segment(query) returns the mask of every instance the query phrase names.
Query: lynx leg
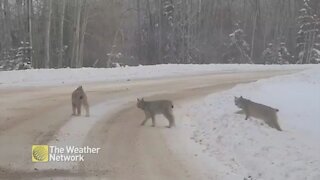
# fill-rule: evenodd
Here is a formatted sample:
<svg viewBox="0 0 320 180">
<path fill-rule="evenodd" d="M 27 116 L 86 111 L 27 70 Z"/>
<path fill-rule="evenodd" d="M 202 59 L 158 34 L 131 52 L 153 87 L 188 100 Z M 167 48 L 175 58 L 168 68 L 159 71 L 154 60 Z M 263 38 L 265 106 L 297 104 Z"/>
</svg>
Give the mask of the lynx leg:
<svg viewBox="0 0 320 180">
<path fill-rule="evenodd" d="M 150 117 L 146 112 L 145 114 L 145 118 L 141 124 L 141 126 L 144 126 L 147 121 Z"/>
<path fill-rule="evenodd" d="M 277 116 L 276 116 L 272 118 L 271 121 L 272 127 L 278 130 L 278 131 L 282 131 L 282 130 L 279 125 L 277 118 Z"/>
<path fill-rule="evenodd" d="M 237 114 L 244 114 L 244 111 L 243 110 L 239 110 L 239 111 L 234 112 Z"/>
<path fill-rule="evenodd" d="M 151 116 L 152 120 L 152 127 L 155 127 L 155 115 L 153 115 Z"/>
<path fill-rule="evenodd" d="M 72 103 L 72 111 L 73 111 L 72 115 L 75 116 L 76 114 L 76 107 L 74 103 Z"/>
<path fill-rule="evenodd" d="M 147 121 L 149 118 L 150 117 L 146 117 L 141 124 L 141 126 L 144 126 Z"/>
<path fill-rule="evenodd" d="M 248 119 L 250 116 L 248 111 L 245 111 L 245 116 L 246 114 L 245 120 L 249 120 Z"/>
<path fill-rule="evenodd" d="M 280 131 L 282 131 L 282 130 L 279 125 L 278 122 L 275 122 L 275 128 Z"/>
<path fill-rule="evenodd" d="M 89 117 L 90 115 L 89 107 L 88 103 L 84 103 L 85 110 L 86 112 L 86 116 Z"/>
<path fill-rule="evenodd" d="M 81 114 L 81 105 L 80 103 L 77 107 L 77 115 L 80 116 Z"/>
<path fill-rule="evenodd" d="M 269 127 L 274 128 L 275 128 L 275 127 L 272 121 L 268 120 L 265 120 L 265 122 Z"/>
<path fill-rule="evenodd" d="M 176 125 L 175 124 L 175 120 L 173 114 L 172 116 L 171 123 L 170 127 L 175 127 Z"/>
<path fill-rule="evenodd" d="M 166 127 L 170 128 L 172 127 L 175 126 L 174 117 L 172 113 L 165 113 L 164 116 L 168 119 L 169 123 L 169 126 Z"/>
</svg>

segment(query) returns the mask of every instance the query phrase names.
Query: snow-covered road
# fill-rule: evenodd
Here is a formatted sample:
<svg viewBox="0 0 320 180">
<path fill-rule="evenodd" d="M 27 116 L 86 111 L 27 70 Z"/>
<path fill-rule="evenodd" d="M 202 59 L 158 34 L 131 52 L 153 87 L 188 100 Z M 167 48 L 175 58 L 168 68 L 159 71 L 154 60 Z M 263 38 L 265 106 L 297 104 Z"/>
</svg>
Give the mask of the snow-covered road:
<svg viewBox="0 0 320 180">
<path fill-rule="evenodd" d="M 278 66 L 224 65 L 163 65 L 159 66 L 111 69 L 43 70 L 20 71 L 7 76 L 10 72 L 0 72 L 0 103 L 5 105 L 0 107 L 0 142 L 3 146 L 0 150 L 0 179 L 16 178 L 43 179 L 77 179 L 81 177 L 87 179 L 230 179 L 242 179 L 247 176 L 251 175 L 257 179 L 267 179 L 273 177 L 271 172 L 275 167 L 279 167 L 274 177 L 285 177 L 290 180 L 295 174 L 299 177 L 306 172 L 310 173 L 310 178 L 318 177 L 316 173 L 318 166 L 318 161 L 311 161 L 318 144 L 305 142 L 307 149 L 308 156 L 301 155 L 302 147 L 296 148 L 299 143 L 306 139 L 303 135 L 296 134 L 293 124 L 284 127 L 285 131 L 281 134 L 262 126 L 255 120 L 246 122 L 242 120 L 243 116 L 233 114 L 235 108 L 229 98 L 240 94 L 252 98 L 256 97 L 244 94 L 246 85 L 235 87 L 243 90 L 232 91 L 216 95 L 206 96 L 213 93 L 217 93 L 231 88 L 236 85 L 274 76 L 289 74 L 308 67 L 306 66 Z M 88 156 L 85 162 L 57 164 L 50 162 L 44 165 L 31 163 L 31 154 L 30 150 L 32 144 L 69 145 L 101 147 L 102 151 L 99 155 Z M 171 129 L 162 128 L 168 123 L 162 116 L 157 117 L 159 126 L 155 128 L 138 126 L 144 115 L 135 106 L 136 98 L 145 96 L 154 99 L 172 99 L 175 103 L 175 111 L 178 127 Z M 83 84 L 88 94 L 91 106 L 92 113 L 90 118 L 77 117 L 70 118 L 70 94 L 78 83 Z M 284 169 L 283 161 L 274 161 L 264 164 L 265 158 L 272 159 L 277 156 L 289 153 L 290 161 L 295 156 L 300 158 L 288 168 Z M 307 165 L 305 169 L 300 169 L 301 163 L 314 163 L 313 169 Z M 287 140 L 285 149 L 278 143 Z M 295 169 L 297 173 L 292 175 L 285 172 Z M 255 155 L 250 158 L 244 155 L 251 153 Z M 262 166 L 268 168 L 261 171 Z M 272 101 L 267 101 L 273 106 Z M 255 163 L 261 163 L 260 167 Z"/>
<path fill-rule="evenodd" d="M 13 87 L 22 86 L 42 86 L 74 84 L 79 84 L 91 82 L 114 82 L 134 80 L 145 79 L 157 79 L 175 77 L 181 77 L 195 75 L 202 75 L 217 73 L 215 74 L 224 73 L 248 72 L 276 70 L 299 70 L 312 67 L 314 65 L 237 65 L 223 65 L 215 64 L 205 65 L 171 64 L 165 65 L 141 66 L 134 67 L 112 68 L 90 68 L 72 69 L 68 68 L 62 69 L 37 69 L 18 71 L 0 71 L 0 87 L 5 87 L 9 86 Z"/>
</svg>

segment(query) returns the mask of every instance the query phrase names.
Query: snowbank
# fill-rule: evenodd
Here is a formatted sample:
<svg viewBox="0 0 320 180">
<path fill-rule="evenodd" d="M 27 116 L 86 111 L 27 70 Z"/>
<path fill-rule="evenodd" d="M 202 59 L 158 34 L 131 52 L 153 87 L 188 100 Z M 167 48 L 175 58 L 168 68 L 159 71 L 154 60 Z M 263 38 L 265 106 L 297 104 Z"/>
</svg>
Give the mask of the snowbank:
<svg viewBox="0 0 320 180">
<path fill-rule="evenodd" d="M 191 120 L 190 127 L 193 131 L 190 138 L 201 147 L 202 151 L 200 151 L 198 156 L 206 167 L 207 174 L 214 172 L 218 172 L 216 178 L 220 180 L 242 179 L 252 176 L 254 180 L 299 180 L 303 179 L 310 180 L 320 180 L 320 67 L 292 75 L 276 77 L 271 79 L 261 80 L 257 82 L 238 86 L 228 91 L 208 96 L 202 102 L 192 105 L 186 111 L 186 115 L 182 118 Z M 243 114 L 234 113 L 239 110 L 234 104 L 234 96 L 243 96 L 257 102 L 265 104 L 279 109 L 278 117 L 280 125 L 284 131 L 280 132 L 263 124 L 261 120 L 251 118 L 245 122 Z"/>
<path fill-rule="evenodd" d="M 67 68 L 63 69 L 37 69 L 17 71 L 4 71 L 0 72 L 0 86 L 13 86 L 52 85 L 73 84 L 87 82 L 108 81 L 120 81 L 140 79 L 146 79 L 188 75 L 199 74 L 229 72 L 245 72 L 252 71 L 275 70 L 299 69 L 312 67 L 312 65 L 240 65 L 218 65 L 214 64 L 210 65 L 185 65 L 170 64 L 166 65 L 142 66 L 133 67 L 111 68 L 112 69 L 98 68 L 91 68 L 71 69 Z"/>
</svg>

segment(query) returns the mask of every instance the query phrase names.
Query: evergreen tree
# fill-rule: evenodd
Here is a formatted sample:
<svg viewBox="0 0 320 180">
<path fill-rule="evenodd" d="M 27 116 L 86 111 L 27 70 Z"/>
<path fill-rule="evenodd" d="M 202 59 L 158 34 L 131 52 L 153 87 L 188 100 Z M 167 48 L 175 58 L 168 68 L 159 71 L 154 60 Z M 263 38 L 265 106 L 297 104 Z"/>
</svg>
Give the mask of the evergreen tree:
<svg viewBox="0 0 320 180">
<path fill-rule="evenodd" d="M 19 47 L 15 49 L 11 49 L 10 51 L 6 51 L 5 50 L 4 55 L 1 56 L 5 58 L 1 61 L 0 62 L 0 70 L 20 70 L 31 69 L 32 67 L 30 58 L 30 54 L 32 49 L 30 46 L 29 42 L 21 42 L 20 47 Z"/>
<path fill-rule="evenodd" d="M 226 61 L 229 63 L 252 63 L 252 61 L 249 55 L 250 53 L 250 45 L 244 40 L 245 35 L 244 31 L 237 25 L 235 26 L 237 27 L 235 31 L 229 35 L 231 42 L 228 47 L 227 52 L 224 56 L 225 61 Z"/>
<path fill-rule="evenodd" d="M 269 43 L 267 47 L 263 52 L 262 55 L 262 59 L 264 64 L 289 64 L 290 61 L 291 63 L 292 57 L 288 50 L 286 46 L 286 43 L 282 42 L 279 47 L 279 45 L 274 45 L 273 43 Z"/>
<path fill-rule="evenodd" d="M 269 43 L 266 49 L 263 51 L 262 56 L 262 60 L 264 64 L 274 64 L 275 62 L 275 52 L 273 48 L 273 44 L 271 43 Z"/>
<path fill-rule="evenodd" d="M 306 63 L 316 63 L 319 56 L 320 49 L 319 46 L 320 41 L 319 35 L 319 31 L 320 27 L 319 18 L 315 12 L 310 6 L 309 4 L 309 0 L 304 0 L 304 3 L 302 9 L 300 9 L 300 15 L 298 18 L 299 29 L 297 37 L 297 43 L 298 61 L 297 63 L 305 64 Z"/>
<path fill-rule="evenodd" d="M 286 46 L 286 43 L 282 42 L 280 45 L 280 47 L 278 49 L 278 53 L 277 64 L 289 64 L 289 61 L 290 63 L 292 57 L 288 50 Z"/>
</svg>

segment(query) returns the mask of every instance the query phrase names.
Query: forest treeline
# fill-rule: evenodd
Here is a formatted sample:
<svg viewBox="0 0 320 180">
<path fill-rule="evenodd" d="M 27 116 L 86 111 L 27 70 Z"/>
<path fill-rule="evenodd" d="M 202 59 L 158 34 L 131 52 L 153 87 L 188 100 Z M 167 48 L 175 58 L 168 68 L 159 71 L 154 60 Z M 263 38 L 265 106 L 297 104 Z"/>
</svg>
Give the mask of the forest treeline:
<svg viewBox="0 0 320 180">
<path fill-rule="evenodd" d="M 0 68 L 5 69 L 41 68 L 82 67 L 111 67 L 118 63 L 131 65 L 144 64 L 183 63 L 250 63 L 277 64 L 298 63 L 320 63 L 320 0 L 314 0 L 0 0 Z"/>
</svg>

